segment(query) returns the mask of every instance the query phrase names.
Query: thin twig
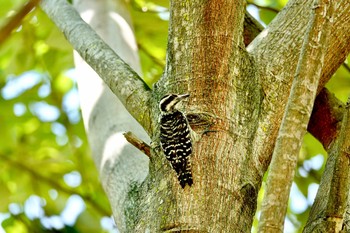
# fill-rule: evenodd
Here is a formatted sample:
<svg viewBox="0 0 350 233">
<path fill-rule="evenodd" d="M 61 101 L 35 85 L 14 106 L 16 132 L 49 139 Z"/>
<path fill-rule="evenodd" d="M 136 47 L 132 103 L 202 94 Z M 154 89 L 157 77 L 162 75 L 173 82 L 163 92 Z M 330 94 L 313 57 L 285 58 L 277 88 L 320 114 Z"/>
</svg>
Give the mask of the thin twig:
<svg viewBox="0 0 350 233">
<path fill-rule="evenodd" d="M 248 4 L 252 5 L 260 9 L 262 9 L 266 10 L 271 11 L 277 14 L 278 12 L 279 14 L 279 10 L 271 7 L 266 6 L 262 6 L 253 2 L 248 1 Z"/>
<path fill-rule="evenodd" d="M 141 151 L 149 157 L 151 156 L 150 149 L 151 149 L 149 145 L 140 139 L 135 135 L 131 132 L 130 131 L 123 133 L 123 134 L 127 141 Z"/>
<path fill-rule="evenodd" d="M 350 66 L 344 62 L 342 64 L 345 69 L 350 73 Z"/>
<path fill-rule="evenodd" d="M 31 0 L 25 4 L 10 20 L 4 27 L 0 29 L 0 44 L 2 44 L 9 36 L 13 30 L 19 26 L 25 16 L 33 9 L 39 4 L 40 0 Z"/>
<path fill-rule="evenodd" d="M 138 48 L 146 54 L 154 63 L 163 68 L 165 65 L 165 61 L 161 59 L 160 59 L 155 56 L 144 46 L 142 45 L 144 44 L 138 43 Z"/>
<path fill-rule="evenodd" d="M 33 179 L 41 181 L 50 185 L 50 187 L 54 188 L 61 192 L 71 195 L 73 194 L 77 194 L 81 196 L 85 202 L 91 205 L 95 210 L 99 212 L 103 215 L 106 216 L 111 216 L 111 211 L 107 210 L 102 206 L 98 203 L 94 201 L 94 199 L 89 193 L 79 192 L 75 188 L 74 190 L 65 186 L 61 184 L 56 180 L 43 175 L 36 170 L 20 162 L 13 159 L 11 159 L 7 156 L 3 155 L 0 155 L 0 159 L 5 161 L 12 165 L 13 167 L 18 169 L 18 170 L 27 172 L 31 177 L 32 175 Z"/>
<path fill-rule="evenodd" d="M 144 13 L 149 13 L 158 14 L 162 13 L 169 12 L 169 9 L 165 7 L 156 5 L 154 4 L 142 4 L 134 0 L 132 0 L 131 3 L 132 8 L 136 11 Z"/>
</svg>

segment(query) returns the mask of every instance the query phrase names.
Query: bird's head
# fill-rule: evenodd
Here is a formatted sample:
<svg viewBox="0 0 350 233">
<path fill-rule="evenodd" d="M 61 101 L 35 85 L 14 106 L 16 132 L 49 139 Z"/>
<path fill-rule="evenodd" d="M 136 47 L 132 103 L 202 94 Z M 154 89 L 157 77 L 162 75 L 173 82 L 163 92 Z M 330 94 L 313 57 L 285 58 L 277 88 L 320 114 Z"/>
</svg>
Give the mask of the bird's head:
<svg viewBox="0 0 350 233">
<path fill-rule="evenodd" d="M 171 112 L 176 110 L 176 105 L 182 101 L 182 100 L 186 99 L 191 95 L 187 94 L 180 94 L 182 95 L 174 94 L 169 94 L 167 95 L 166 95 L 161 99 L 159 103 L 159 107 L 162 112 Z"/>
</svg>

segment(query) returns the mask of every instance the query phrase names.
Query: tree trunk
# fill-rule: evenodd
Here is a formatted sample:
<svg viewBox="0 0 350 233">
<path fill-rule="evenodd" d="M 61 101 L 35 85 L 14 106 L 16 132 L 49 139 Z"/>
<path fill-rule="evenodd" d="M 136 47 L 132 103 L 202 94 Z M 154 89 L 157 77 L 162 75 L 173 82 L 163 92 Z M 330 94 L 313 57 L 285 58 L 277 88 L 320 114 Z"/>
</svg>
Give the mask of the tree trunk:
<svg viewBox="0 0 350 233">
<path fill-rule="evenodd" d="M 96 97 L 98 101 L 92 108 L 90 102 L 82 105 L 94 157 L 101 174 L 102 183 L 110 199 L 118 229 L 123 232 L 250 232 L 256 208 L 257 195 L 261 185 L 263 176 L 269 164 L 297 65 L 307 25 L 314 7 L 309 0 L 291 0 L 268 27 L 246 48 L 250 33 L 244 33 L 245 21 L 245 1 L 171 1 L 169 31 L 166 66 L 163 76 L 151 91 L 138 75 L 115 54 L 87 27 L 74 15 L 74 11 L 62 0 L 57 1 L 43 0 L 42 7 L 61 29 L 78 52 L 101 77 L 120 101 L 151 137 L 155 145 L 152 149 L 148 171 L 144 157 L 137 157 L 134 151 L 127 153 L 117 148 L 118 133 L 121 129 L 119 109 L 111 110 L 117 100 L 103 98 L 108 89 L 104 88 Z M 192 94 L 185 109 L 193 130 L 200 136 L 194 143 L 194 152 L 191 158 L 194 183 L 192 187 L 181 188 L 174 173 L 159 147 L 158 102 L 163 95 L 171 92 Z M 319 92 L 335 70 L 343 62 L 350 50 L 350 5 L 348 0 L 336 2 L 328 45 L 320 45 L 320 49 L 327 49 L 318 87 Z M 139 132 L 139 128 L 133 129 L 129 116 L 121 118 L 126 120 L 125 129 Z M 78 36 L 83 32 L 91 40 L 84 41 Z M 83 87 L 85 79 L 78 86 Z"/>
</svg>

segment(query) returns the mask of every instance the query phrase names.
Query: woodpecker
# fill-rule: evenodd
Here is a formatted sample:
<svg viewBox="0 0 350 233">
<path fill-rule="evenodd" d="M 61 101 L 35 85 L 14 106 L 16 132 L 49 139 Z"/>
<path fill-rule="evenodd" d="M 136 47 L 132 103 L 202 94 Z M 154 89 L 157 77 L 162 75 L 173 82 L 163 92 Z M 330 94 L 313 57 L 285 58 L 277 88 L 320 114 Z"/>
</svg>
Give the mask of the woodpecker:
<svg viewBox="0 0 350 233">
<path fill-rule="evenodd" d="M 177 109 L 177 104 L 183 100 L 188 98 L 190 94 L 184 94 L 180 95 L 174 94 L 168 94 L 163 97 L 160 101 L 159 106 L 161 113 L 159 120 L 160 128 L 160 141 L 161 147 L 167 159 L 171 164 L 174 170 L 176 171 L 178 179 L 182 188 L 186 188 L 185 187 L 187 183 L 190 187 L 193 183 L 191 168 L 191 164 L 189 158 L 192 152 L 192 145 L 190 131 L 191 130 L 187 119 L 184 113 L 183 113 Z"/>
</svg>

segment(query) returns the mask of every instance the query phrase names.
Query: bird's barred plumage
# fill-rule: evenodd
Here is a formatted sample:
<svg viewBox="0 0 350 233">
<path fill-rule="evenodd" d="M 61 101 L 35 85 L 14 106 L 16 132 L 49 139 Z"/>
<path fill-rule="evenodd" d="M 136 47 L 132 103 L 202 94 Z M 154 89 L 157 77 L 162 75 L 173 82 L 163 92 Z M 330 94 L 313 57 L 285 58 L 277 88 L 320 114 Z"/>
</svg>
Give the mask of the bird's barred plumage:
<svg viewBox="0 0 350 233">
<path fill-rule="evenodd" d="M 193 183 L 191 169 L 191 165 L 189 157 L 192 153 L 192 144 L 190 134 L 190 130 L 188 122 L 185 115 L 183 113 L 176 109 L 176 104 L 180 102 L 183 99 L 188 97 L 190 95 L 179 95 L 171 94 L 163 97 L 161 101 L 159 106 L 161 111 L 161 115 L 159 120 L 160 126 L 160 138 L 161 146 L 166 157 L 170 162 L 172 166 L 177 173 L 180 184 L 184 189 L 187 183 L 190 187 Z"/>
</svg>

